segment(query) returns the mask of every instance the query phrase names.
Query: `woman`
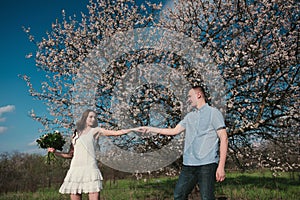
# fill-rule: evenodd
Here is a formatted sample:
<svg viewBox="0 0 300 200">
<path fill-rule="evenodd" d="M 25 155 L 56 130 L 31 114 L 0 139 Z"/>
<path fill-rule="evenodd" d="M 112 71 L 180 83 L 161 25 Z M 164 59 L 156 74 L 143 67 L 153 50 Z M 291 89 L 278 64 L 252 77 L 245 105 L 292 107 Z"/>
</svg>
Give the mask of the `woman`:
<svg viewBox="0 0 300 200">
<path fill-rule="evenodd" d="M 58 152 L 53 148 L 48 148 L 48 152 L 53 152 L 57 156 L 65 158 L 72 158 L 71 164 L 63 183 L 58 191 L 63 194 L 70 194 L 71 200 L 80 200 L 82 197 L 82 193 L 88 193 L 89 200 L 98 200 L 100 196 L 99 192 L 102 188 L 102 176 L 97 164 L 95 153 L 96 142 L 99 136 L 103 135 L 106 136 L 116 136 L 128 133 L 130 129 L 114 131 L 115 130 L 108 130 L 98 127 L 97 117 L 96 113 L 92 110 L 86 110 L 82 115 L 81 119 L 76 125 L 77 129 L 74 133 L 70 149 L 68 153 Z"/>
</svg>

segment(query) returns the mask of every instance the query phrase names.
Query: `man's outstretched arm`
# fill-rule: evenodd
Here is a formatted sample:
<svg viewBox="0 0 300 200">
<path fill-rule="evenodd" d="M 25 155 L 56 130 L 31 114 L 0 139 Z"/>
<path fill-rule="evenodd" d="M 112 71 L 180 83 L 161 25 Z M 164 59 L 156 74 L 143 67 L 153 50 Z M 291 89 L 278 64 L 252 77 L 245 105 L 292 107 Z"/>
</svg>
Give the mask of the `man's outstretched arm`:
<svg viewBox="0 0 300 200">
<path fill-rule="evenodd" d="M 178 124 L 175 128 L 164 128 L 150 127 L 146 126 L 144 127 L 140 127 L 138 128 L 139 132 L 150 133 L 154 133 L 164 135 L 176 135 L 184 131 L 185 129 L 185 128 Z"/>
</svg>

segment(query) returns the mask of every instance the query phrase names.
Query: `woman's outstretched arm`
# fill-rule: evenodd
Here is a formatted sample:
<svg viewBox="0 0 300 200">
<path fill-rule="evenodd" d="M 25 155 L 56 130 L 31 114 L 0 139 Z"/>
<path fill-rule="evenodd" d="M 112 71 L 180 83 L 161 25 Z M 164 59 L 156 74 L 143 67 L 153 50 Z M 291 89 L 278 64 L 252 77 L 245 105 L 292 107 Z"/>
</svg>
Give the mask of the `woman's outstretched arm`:
<svg viewBox="0 0 300 200">
<path fill-rule="evenodd" d="M 102 135 L 107 136 L 118 136 L 129 133 L 130 132 L 135 129 L 130 129 L 114 130 L 110 130 L 99 127 L 96 128 L 95 127 L 93 131 L 94 135 L 98 135 L 98 136 Z"/>
<path fill-rule="evenodd" d="M 68 152 L 57 152 L 56 149 L 52 148 L 49 148 L 47 149 L 49 153 L 50 152 L 54 153 L 55 156 L 58 156 L 64 158 L 69 159 L 73 158 L 74 148 L 74 147 L 71 143 L 70 148 Z"/>
</svg>

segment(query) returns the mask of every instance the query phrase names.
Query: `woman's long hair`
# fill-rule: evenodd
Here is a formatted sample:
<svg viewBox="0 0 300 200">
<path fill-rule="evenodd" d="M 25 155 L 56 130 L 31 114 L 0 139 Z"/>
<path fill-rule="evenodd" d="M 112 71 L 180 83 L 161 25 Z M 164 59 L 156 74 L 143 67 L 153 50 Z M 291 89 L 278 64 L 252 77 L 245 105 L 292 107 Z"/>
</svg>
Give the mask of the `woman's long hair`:
<svg viewBox="0 0 300 200">
<path fill-rule="evenodd" d="M 96 114 L 97 114 L 94 110 L 88 109 L 84 111 L 82 115 L 80 120 L 76 123 L 76 130 L 80 132 L 84 130 L 86 127 L 86 121 L 88 116 L 90 112 L 92 112 Z M 96 119 L 95 122 L 92 127 L 93 127 L 93 128 L 98 126 L 98 122 Z"/>
</svg>

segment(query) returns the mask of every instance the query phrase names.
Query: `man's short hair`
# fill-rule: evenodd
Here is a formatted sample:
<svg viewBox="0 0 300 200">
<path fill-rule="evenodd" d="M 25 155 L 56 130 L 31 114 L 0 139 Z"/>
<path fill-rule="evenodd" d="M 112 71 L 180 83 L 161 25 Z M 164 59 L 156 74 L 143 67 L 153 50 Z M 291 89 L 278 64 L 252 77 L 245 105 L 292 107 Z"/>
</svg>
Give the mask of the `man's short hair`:
<svg viewBox="0 0 300 200">
<path fill-rule="evenodd" d="M 193 89 L 199 90 L 206 100 L 206 95 L 204 87 L 200 85 L 195 85 L 197 86 L 192 86 L 192 90 Z"/>
</svg>

